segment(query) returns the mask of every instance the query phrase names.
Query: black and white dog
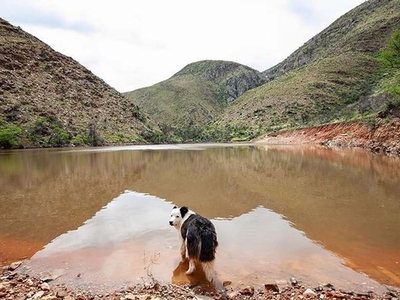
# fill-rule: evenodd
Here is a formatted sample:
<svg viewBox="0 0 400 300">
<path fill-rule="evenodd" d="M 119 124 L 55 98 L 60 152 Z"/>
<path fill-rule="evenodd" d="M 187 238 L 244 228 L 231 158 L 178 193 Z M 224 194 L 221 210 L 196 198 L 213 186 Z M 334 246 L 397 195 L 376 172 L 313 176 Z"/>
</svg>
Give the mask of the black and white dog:
<svg viewBox="0 0 400 300">
<path fill-rule="evenodd" d="M 195 263 L 196 261 L 201 263 L 204 272 L 208 281 L 213 281 L 214 270 L 213 265 L 218 244 L 215 228 L 211 221 L 195 213 L 184 206 L 180 207 L 174 206 L 171 213 L 171 218 L 169 222 L 170 225 L 175 227 L 179 232 L 181 244 L 181 248 L 180 248 L 182 260 L 183 262 L 187 257 L 189 260 L 189 267 L 186 274 L 191 274 L 196 270 Z"/>
</svg>

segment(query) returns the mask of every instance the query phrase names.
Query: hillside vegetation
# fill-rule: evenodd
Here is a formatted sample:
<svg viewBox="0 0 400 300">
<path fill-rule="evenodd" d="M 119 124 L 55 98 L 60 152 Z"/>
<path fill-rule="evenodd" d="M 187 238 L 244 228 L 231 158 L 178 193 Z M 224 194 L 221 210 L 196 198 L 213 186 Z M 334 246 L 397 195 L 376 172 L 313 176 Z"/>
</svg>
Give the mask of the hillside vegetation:
<svg viewBox="0 0 400 300">
<path fill-rule="evenodd" d="M 170 78 L 152 86 L 126 93 L 127 97 L 140 107 L 154 119 L 158 122 L 163 129 L 165 134 L 172 136 L 178 136 L 178 141 L 187 138 L 187 130 L 191 129 L 187 126 L 196 127 L 203 126 L 209 123 L 222 114 L 225 108 L 232 103 L 245 92 L 264 83 L 265 81 L 259 72 L 246 66 L 237 63 L 225 61 L 209 61 L 196 62 L 188 65 Z"/>
<path fill-rule="evenodd" d="M 96 145 L 116 143 L 145 143 L 146 139 L 151 141 L 156 132 L 158 127 L 139 110 L 138 106 L 129 101 L 121 94 L 74 60 L 55 51 L 47 45 L 18 27 L 13 26 L 4 20 L 0 18 L 0 148 L 23 147 L 61 146 L 70 144 L 81 145 L 85 144 Z"/>
</svg>

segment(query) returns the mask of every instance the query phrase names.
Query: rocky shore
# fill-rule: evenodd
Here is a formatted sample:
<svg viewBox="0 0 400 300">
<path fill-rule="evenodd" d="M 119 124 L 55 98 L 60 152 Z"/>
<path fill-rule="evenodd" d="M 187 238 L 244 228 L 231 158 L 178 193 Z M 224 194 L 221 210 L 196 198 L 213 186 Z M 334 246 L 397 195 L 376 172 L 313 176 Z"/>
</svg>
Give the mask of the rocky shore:
<svg viewBox="0 0 400 300">
<path fill-rule="evenodd" d="M 203 292 L 196 287 L 192 288 L 187 286 L 179 286 L 171 284 L 162 284 L 153 279 L 148 283 L 144 283 L 131 286 L 112 292 L 101 294 L 86 290 L 76 290 L 68 288 L 62 284 L 52 284 L 51 279 L 47 278 L 35 278 L 17 271 L 21 262 L 16 262 L 2 268 L 0 280 L 0 299 L 35 300 L 93 300 L 97 299 L 130 300 L 181 299 L 235 299 L 239 300 L 246 299 L 280 299 L 298 300 L 317 299 L 321 300 L 328 299 L 345 299 L 364 300 L 373 299 L 396 300 L 400 299 L 400 290 L 395 290 L 389 289 L 383 294 L 379 295 L 372 292 L 362 293 L 337 289 L 331 284 L 322 285 L 314 288 L 304 286 L 295 279 L 291 278 L 286 285 L 266 284 L 261 287 L 256 287 L 250 286 L 237 290 L 230 288 L 230 282 L 223 282 L 224 290 L 216 292 Z"/>
<path fill-rule="evenodd" d="M 330 147 L 361 148 L 377 153 L 400 156 L 400 117 L 395 117 L 391 119 L 376 119 L 375 124 L 370 124 L 360 121 L 356 121 L 344 123 L 331 124 L 320 126 L 270 133 L 256 142 L 271 144 L 318 144 Z"/>
</svg>

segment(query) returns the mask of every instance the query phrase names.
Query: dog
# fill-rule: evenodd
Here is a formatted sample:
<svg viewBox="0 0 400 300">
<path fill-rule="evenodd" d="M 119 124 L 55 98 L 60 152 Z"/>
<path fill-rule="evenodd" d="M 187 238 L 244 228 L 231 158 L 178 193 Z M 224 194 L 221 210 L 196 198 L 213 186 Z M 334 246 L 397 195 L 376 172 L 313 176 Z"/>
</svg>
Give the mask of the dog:
<svg viewBox="0 0 400 300">
<path fill-rule="evenodd" d="M 206 277 L 209 282 L 213 282 L 214 270 L 214 263 L 216 251 L 218 244 L 216 231 L 214 226 L 211 221 L 195 213 L 185 206 L 181 207 L 174 206 L 171 213 L 171 217 L 169 224 L 178 230 L 181 243 L 180 249 L 182 261 L 189 259 L 189 267 L 185 274 L 191 274 L 196 270 L 195 262 L 199 262 L 201 265 Z"/>
</svg>

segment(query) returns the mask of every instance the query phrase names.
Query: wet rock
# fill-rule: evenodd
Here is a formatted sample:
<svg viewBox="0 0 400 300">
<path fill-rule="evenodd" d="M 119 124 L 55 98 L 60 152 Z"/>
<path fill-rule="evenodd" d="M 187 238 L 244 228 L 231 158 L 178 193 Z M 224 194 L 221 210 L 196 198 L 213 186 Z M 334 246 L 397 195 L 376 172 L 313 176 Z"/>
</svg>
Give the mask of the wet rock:
<svg viewBox="0 0 400 300">
<path fill-rule="evenodd" d="M 335 289 L 334 285 L 333 285 L 329 283 L 328 283 L 324 285 L 323 284 L 324 289 L 328 291 L 335 290 Z"/>
<path fill-rule="evenodd" d="M 43 282 L 49 282 L 55 280 L 61 276 L 65 274 L 65 270 L 61 269 L 57 269 L 59 270 L 54 270 L 51 272 L 47 272 L 40 277 L 40 280 Z"/>
<path fill-rule="evenodd" d="M 278 292 L 279 294 L 279 288 L 277 284 L 264 284 L 264 286 L 265 290 L 274 292 Z"/>
<path fill-rule="evenodd" d="M 231 285 L 232 283 L 232 281 L 227 280 L 223 282 L 223 286 L 225 287 Z"/>
<path fill-rule="evenodd" d="M 324 286 L 320 285 L 314 289 L 318 292 L 319 292 L 323 291 L 323 287 Z"/>
<path fill-rule="evenodd" d="M 9 265 L 9 270 L 13 270 L 12 271 L 18 268 L 22 263 L 22 261 L 16 261 L 18 262 L 14 262 Z"/>
<path fill-rule="evenodd" d="M 240 290 L 239 292 L 241 295 L 250 296 L 254 295 L 254 287 L 250 286 L 248 287 L 246 287 Z"/>
<path fill-rule="evenodd" d="M 291 285 L 295 286 L 298 285 L 298 280 L 297 282 L 296 278 L 292 277 L 291 279 L 290 277 L 290 281 Z"/>
</svg>

